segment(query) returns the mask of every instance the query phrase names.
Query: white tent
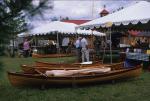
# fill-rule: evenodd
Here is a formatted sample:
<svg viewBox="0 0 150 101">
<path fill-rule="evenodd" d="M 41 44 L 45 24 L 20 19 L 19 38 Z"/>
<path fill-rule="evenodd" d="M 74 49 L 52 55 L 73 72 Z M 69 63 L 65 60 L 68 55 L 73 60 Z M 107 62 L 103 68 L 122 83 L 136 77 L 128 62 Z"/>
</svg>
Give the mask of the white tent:
<svg viewBox="0 0 150 101">
<path fill-rule="evenodd" d="M 105 36 L 105 34 L 100 32 L 89 30 L 79 30 L 81 29 L 76 30 L 75 27 L 77 27 L 77 25 L 72 23 L 63 22 L 57 21 L 53 21 L 55 22 L 45 23 L 47 24 L 42 24 L 39 26 L 33 29 L 28 32 L 29 34 L 29 36 L 40 35 L 46 35 L 51 33 L 55 33 L 58 32 L 56 33 L 69 34 L 77 34 L 75 33 L 79 34 L 88 35 L 92 35 L 92 34 L 96 36 Z"/>
<path fill-rule="evenodd" d="M 82 28 L 89 28 L 91 29 L 95 27 L 97 28 L 101 26 L 101 27 L 105 27 L 106 25 L 106 23 L 111 22 L 115 25 L 118 26 L 122 24 L 124 25 L 128 25 L 129 23 L 136 24 L 140 22 L 144 24 L 145 23 L 147 23 L 150 19 L 150 13 L 146 12 L 149 10 L 150 10 L 150 2 L 145 1 L 141 1 L 133 5 L 128 7 L 116 12 L 100 18 L 90 21 L 79 26 L 77 27 Z"/>
<path fill-rule="evenodd" d="M 32 35 L 45 35 L 52 32 L 66 33 L 73 34 L 75 31 L 75 27 L 76 25 L 72 23 L 68 23 L 57 21 L 53 21 L 55 22 L 51 22 L 47 24 L 42 24 L 39 26 L 28 32 Z"/>
</svg>

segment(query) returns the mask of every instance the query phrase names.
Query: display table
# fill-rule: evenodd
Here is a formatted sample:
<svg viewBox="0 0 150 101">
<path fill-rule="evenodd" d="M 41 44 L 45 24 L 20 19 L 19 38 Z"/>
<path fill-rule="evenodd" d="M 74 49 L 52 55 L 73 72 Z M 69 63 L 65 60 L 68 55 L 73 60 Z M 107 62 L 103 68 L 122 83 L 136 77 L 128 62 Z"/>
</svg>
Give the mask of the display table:
<svg viewBox="0 0 150 101">
<path fill-rule="evenodd" d="M 150 61 L 150 55 L 149 54 L 139 53 L 133 53 L 129 52 L 127 53 L 126 54 L 126 58 L 129 59 L 137 60 L 144 61 Z"/>
<path fill-rule="evenodd" d="M 147 68 L 145 69 L 149 68 L 150 64 L 150 55 L 149 54 L 139 53 L 134 53 L 128 52 L 130 53 L 126 53 L 126 59 L 133 61 L 132 60 L 134 61 L 141 62 L 143 63 L 143 68 Z"/>
</svg>

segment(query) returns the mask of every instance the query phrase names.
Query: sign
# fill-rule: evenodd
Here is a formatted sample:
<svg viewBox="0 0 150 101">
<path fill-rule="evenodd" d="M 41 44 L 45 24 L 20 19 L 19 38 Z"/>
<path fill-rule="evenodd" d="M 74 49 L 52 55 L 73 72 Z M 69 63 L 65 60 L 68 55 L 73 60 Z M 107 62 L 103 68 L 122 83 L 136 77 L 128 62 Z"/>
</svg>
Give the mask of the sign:
<svg viewBox="0 0 150 101">
<path fill-rule="evenodd" d="M 106 23 L 105 24 L 106 27 L 110 27 L 114 24 L 112 22 L 108 22 Z"/>
</svg>

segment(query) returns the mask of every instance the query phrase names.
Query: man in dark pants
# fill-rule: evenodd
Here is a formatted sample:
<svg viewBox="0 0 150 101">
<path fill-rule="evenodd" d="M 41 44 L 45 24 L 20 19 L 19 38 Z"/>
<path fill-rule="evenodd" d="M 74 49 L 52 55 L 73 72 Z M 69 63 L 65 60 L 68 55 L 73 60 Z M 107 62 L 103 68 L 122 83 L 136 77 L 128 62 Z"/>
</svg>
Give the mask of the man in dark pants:
<svg viewBox="0 0 150 101">
<path fill-rule="evenodd" d="M 100 38 L 96 37 L 95 38 L 95 39 L 93 43 L 94 44 L 94 48 L 96 53 L 96 56 L 98 60 L 101 58 L 100 55 L 100 51 L 101 43 Z"/>
<path fill-rule="evenodd" d="M 82 37 L 79 37 L 76 41 L 75 43 L 76 51 L 77 58 L 77 62 L 81 62 L 81 41 Z"/>
</svg>

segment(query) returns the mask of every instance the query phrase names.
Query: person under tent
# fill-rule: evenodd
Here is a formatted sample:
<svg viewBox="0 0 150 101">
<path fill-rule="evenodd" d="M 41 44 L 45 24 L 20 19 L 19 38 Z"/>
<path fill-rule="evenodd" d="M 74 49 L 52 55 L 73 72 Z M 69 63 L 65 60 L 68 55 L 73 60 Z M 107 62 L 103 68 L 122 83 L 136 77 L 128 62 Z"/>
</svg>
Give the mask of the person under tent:
<svg viewBox="0 0 150 101">
<path fill-rule="evenodd" d="M 30 55 L 29 50 L 30 52 L 30 41 L 28 41 L 27 37 L 24 41 L 23 45 L 24 57 L 28 57 Z"/>
<path fill-rule="evenodd" d="M 63 53 L 67 53 L 67 49 L 69 44 L 69 37 L 64 37 L 62 41 L 62 49 Z"/>
<path fill-rule="evenodd" d="M 82 62 L 89 62 L 89 54 L 88 43 L 85 37 L 84 36 L 81 40 L 81 44 L 82 50 L 81 48 L 82 58 Z"/>
<path fill-rule="evenodd" d="M 82 37 L 78 37 L 78 38 L 75 43 L 74 46 L 75 44 L 76 50 L 77 62 L 81 62 L 81 41 Z"/>
<path fill-rule="evenodd" d="M 101 41 L 99 37 L 95 37 L 95 39 L 93 43 L 96 55 L 96 56 L 99 61 L 100 57 L 100 53 L 101 45 Z"/>
</svg>

